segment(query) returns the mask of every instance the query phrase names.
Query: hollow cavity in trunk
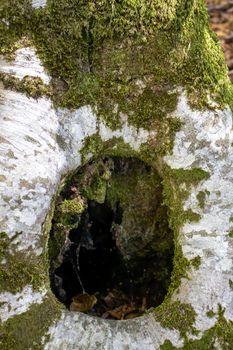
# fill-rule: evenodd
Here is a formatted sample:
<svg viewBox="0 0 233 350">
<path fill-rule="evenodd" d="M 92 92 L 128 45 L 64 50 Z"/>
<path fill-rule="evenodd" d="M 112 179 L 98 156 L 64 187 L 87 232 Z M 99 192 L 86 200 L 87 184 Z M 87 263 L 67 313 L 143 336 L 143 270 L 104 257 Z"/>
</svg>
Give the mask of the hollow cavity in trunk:
<svg viewBox="0 0 233 350">
<path fill-rule="evenodd" d="M 167 209 L 163 204 L 161 179 L 155 169 L 134 158 L 106 157 L 99 159 L 94 159 L 80 169 L 68 179 L 57 199 L 49 243 L 50 275 L 51 287 L 58 300 L 65 304 L 71 310 L 81 311 L 104 318 L 115 319 L 126 319 L 139 316 L 148 308 L 158 306 L 163 301 L 169 285 L 172 268 L 173 253 L 173 234 L 168 224 L 168 216 Z"/>
</svg>

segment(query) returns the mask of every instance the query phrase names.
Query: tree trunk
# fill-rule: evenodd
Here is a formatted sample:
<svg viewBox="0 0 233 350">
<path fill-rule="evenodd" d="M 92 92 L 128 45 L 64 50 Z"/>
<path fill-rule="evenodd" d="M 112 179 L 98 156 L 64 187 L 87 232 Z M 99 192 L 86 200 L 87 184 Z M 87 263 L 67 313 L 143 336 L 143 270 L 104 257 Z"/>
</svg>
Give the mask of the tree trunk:
<svg viewBox="0 0 233 350">
<path fill-rule="evenodd" d="M 1 48 L 0 67 L 1 86 L 0 95 L 1 120 L 0 137 L 1 166 L 0 171 L 1 201 L 0 289 L 1 345 L 4 350 L 39 349 L 146 349 L 231 349 L 233 340 L 232 214 L 233 191 L 232 152 L 232 87 L 229 81 L 222 51 L 214 34 L 210 31 L 204 0 L 121 0 L 72 1 L 68 0 L 4 0 L 0 7 Z M 125 321 L 111 321 L 68 310 L 57 300 L 50 287 L 50 261 L 48 244 L 54 210 L 62 188 L 72 173 L 106 158 L 137 159 L 155 172 L 162 183 L 160 207 L 166 207 L 169 225 L 174 241 L 173 269 L 167 294 L 162 304 L 140 317 Z M 151 211 L 147 207 L 153 188 L 144 197 L 139 179 L 127 218 L 119 225 L 126 238 L 119 236 L 118 247 L 129 254 L 138 254 L 138 248 L 134 250 L 133 242 L 142 239 L 141 252 L 146 246 L 160 243 L 158 235 L 145 236 L 144 227 L 149 228 L 146 215 Z M 162 260 L 168 252 L 161 244 L 160 255 Z M 143 213 L 133 211 L 137 206 Z"/>
</svg>

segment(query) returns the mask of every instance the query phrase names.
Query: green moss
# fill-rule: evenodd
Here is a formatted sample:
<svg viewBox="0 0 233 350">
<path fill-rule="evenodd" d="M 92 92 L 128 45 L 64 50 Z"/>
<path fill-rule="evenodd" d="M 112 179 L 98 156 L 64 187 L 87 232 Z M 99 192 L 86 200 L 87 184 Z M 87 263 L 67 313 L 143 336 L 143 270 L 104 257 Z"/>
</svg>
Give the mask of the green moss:
<svg viewBox="0 0 233 350">
<path fill-rule="evenodd" d="M 191 169 L 171 169 L 172 175 L 179 183 L 185 182 L 183 183 L 190 183 L 195 185 L 199 183 L 202 180 L 208 179 L 210 175 L 209 174 L 209 173 L 200 168 L 195 168 Z"/>
<path fill-rule="evenodd" d="M 141 159 L 140 154 L 136 151 L 127 143 L 125 143 L 122 137 L 118 138 L 114 137 L 112 139 L 106 142 L 105 143 L 104 151 L 104 155 L 112 157 L 132 158 L 136 158 Z"/>
<path fill-rule="evenodd" d="M 157 133 L 156 137 L 153 136 L 148 139 L 146 143 L 142 144 L 140 147 L 140 158 L 147 163 L 157 167 L 158 162 L 158 158 L 167 154 L 171 153 L 173 148 L 176 132 L 180 130 L 182 123 L 178 118 L 167 118 L 162 119 L 160 123 L 157 123 Z"/>
<path fill-rule="evenodd" d="M 160 305 L 155 311 L 155 315 L 156 319 L 164 328 L 175 329 L 179 330 L 181 336 L 186 338 L 187 333 L 196 333 L 194 326 L 196 314 L 194 310 L 190 304 L 185 304 L 178 301 L 174 301 L 176 302 L 166 304 L 166 306 Z"/>
<path fill-rule="evenodd" d="M 31 284 L 35 290 L 40 288 L 44 283 L 47 277 L 45 272 L 43 268 L 44 266 L 44 262 L 43 257 L 39 257 L 33 254 L 34 253 L 25 254 L 25 252 L 18 251 L 12 241 L 15 237 L 10 240 L 5 233 L 1 233 L 0 236 L 1 240 L 0 249 L 0 259 L 1 263 L 0 268 L 0 291 L 8 291 L 13 293 L 20 292 L 26 284 Z"/>
<path fill-rule="evenodd" d="M 174 233 L 174 244 L 175 246 L 174 253 L 173 270 L 170 283 L 168 292 L 164 303 L 166 304 L 166 302 L 177 288 L 178 288 L 180 284 L 181 278 L 187 277 L 187 272 L 190 268 L 190 264 L 188 260 L 183 256 L 182 249 L 177 239 L 179 232 L 179 227 L 183 224 L 184 220 L 183 209 L 182 204 L 187 197 L 187 193 L 178 190 L 174 187 L 172 192 L 171 190 L 171 186 L 169 178 L 163 179 L 164 197 L 164 202 L 169 209 L 168 216 L 169 214 L 169 222 L 170 226 Z"/>
<path fill-rule="evenodd" d="M 68 200 L 64 200 L 60 205 L 60 209 L 63 214 L 68 214 L 66 213 L 73 215 L 77 214 L 81 214 L 84 210 L 85 208 L 83 200 L 82 201 L 81 197 L 77 198 L 76 196 L 76 198 Z"/>
<path fill-rule="evenodd" d="M 164 106 L 169 106 L 170 97 L 166 92 L 161 94 L 161 86 L 172 85 L 184 85 L 188 87 L 193 105 L 200 106 L 209 105 L 207 95 L 210 94 L 216 100 L 230 101 L 229 97 L 232 93 L 227 76 L 227 72 L 220 46 L 208 27 L 208 19 L 205 7 L 204 1 L 199 0 L 197 4 L 192 1 L 185 9 L 182 1 L 176 8 L 176 12 L 172 12 L 170 2 L 168 10 L 155 2 L 148 4 L 135 2 L 111 3 L 107 1 L 71 4 L 65 0 L 58 2 L 50 1 L 46 10 L 36 11 L 34 19 L 32 31 L 41 56 L 53 74 L 59 74 L 68 84 L 69 89 L 64 99 L 63 104 L 74 107 L 84 103 L 92 103 L 97 101 L 101 113 L 111 124 L 119 122 L 119 114 L 114 123 L 109 117 L 114 118 L 113 110 L 117 103 L 121 112 L 133 112 L 131 119 L 133 123 L 140 124 L 140 120 L 146 123 L 150 112 L 158 118 Z M 134 76 L 144 78 L 145 74 L 153 74 L 152 82 L 146 81 L 148 88 L 141 94 L 134 90 Z M 169 23 L 160 22 L 163 11 L 175 15 Z M 155 106 L 157 100 L 161 100 L 161 106 Z M 49 38 L 53 37 L 52 46 Z M 189 47 L 187 53 L 184 47 Z M 175 100 L 171 106 L 175 107 Z M 62 25 L 63 32 L 59 31 Z M 149 100 L 148 107 L 145 102 Z"/>
<path fill-rule="evenodd" d="M 219 319 L 215 326 L 210 329 L 204 333 L 201 339 L 195 340 L 185 340 L 185 343 L 183 347 L 178 349 L 185 350 L 211 350 L 209 349 L 215 350 L 219 348 L 226 350 L 231 350 L 232 346 L 233 336 L 233 325 L 232 321 L 228 321 L 223 317 L 219 317 Z M 160 348 L 162 350 L 174 350 L 179 348 L 172 345 L 172 343 L 167 339 Z M 209 317 L 215 316 L 211 313 Z M 217 343 L 217 348 L 216 346 Z"/>
<path fill-rule="evenodd" d="M 16 55 L 16 50 L 21 49 L 27 47 L 32 47 L 33 45 L 32 41 L 26 36 L 19 36 L 19 39 L 15 38 L 16 41 L 14 41 L 7 46 L 7 47 L 5 46 L 6 42 L 6 39 L 4 43 L 0 48 L 0 54 L 3 54 L 5 59 L 6 59 L 9 61 L 11 61 L 15 59 Z M 0 35 L 0 39 L 1 41 L 1 37 Z M 1 27 L 1 23 L 0 25 Z"/>
<path fill-rule="evenodd" d="M 103 150 L 104 146 L 104 144 L 101 138 L 98 134 L 95 134 L 91 136 L 87 136 L 85 139 L 83 147 L 81 151 L 82 159 L 82 161 L 83 165 L 86 161 L 86 159 L 90 157 L 90 155 L 94 157 L 98 155 L 100 155 Z"/>
<path fill-rule="evenodd" d="M 120 2 L 103 0 L 73 3 L 66 0 L 59 1 L 49 0 L 46 8 L 32 11 L 29 0 L 14 0 L 14 7 L 5 0 L 0 10 L 0 14 L 3 37 L 7 42 L 3 49 L 9 48 L 24 35 L 31 36 L 41 58 L 52 76 L 65 83 L 66 87 L 56 100 L 59 105 L 74 108 L 84 104 L 90 104 L 97 107 L 98 114 L 107 121 L 108 125 L 114 128 L 121 126 L 121 114 L 127 114 L 130 123 L 148 128 L 157 127 L 157 121 L 161 120 L 176 108 L 178 94 L 174 92 L 174 87 L 183 86 L 188 89 L 190 102 L 196 108 L 213 108 L 208 98 L 209 95 L 217 103 L 216 107 L 222 108 L 232 101 L 233 89 L 229 81 L 222 51 L 216 38 L 209 28 L 205 2 L 202 0 L 185 2 L 180 0 L 171 0 L 168 4 L 159 0 L 149 3 L 145 1 L 128 1 Z"/>
<path fill-rule="evenodd" d="M 29 26 L 32 16 L 31 0 L 12 0 L 10 1 L 6 0 L 2 0 L 0 6 L 0 54 L 5 54 L 11 57 L 14 52 L 18 47 L 17 43 L 28 31 Z"/>
<path fill-rule="evenodd" d="M 205 203 L 206 193 L 205 191 L 201 191 L 197 194 L 197 198 L 199 205 L 199 207 L 202 209 L 204 209 Z"/>
<path fill-rule="evenodd" d="M 187 210 L 183 210 L 183 205 L 189 195 L 189 191 L 193 185 L 197 185 L 200 181 L 209 177 L 209 174 L 201 169 L 197 168 L 188 170 L 182 169 L 171 169 L 164 165 L 161 171 L 163 174 L 163 194 L 164 202 L 169 209 L 169 223 L 174 233 L 175 254 L 174 259 L 174 266 L 168 293 L 164 303 L 166 303 L 175 290 L 179 287 L 181 278 L 185 277 L 188 278 L 188 272 L 191 266 L 190 262 L 183 256 L 182 249 L 178 240 L 180 227 L 187 221 L 193 222 L 200 220 L 200 215 L 192 211 L 191 209 Z M 186 187 L 180 185 L 184 183 Z"/>
<path fill-rule="evenodd" d="M 205 332 L 200 340 L 188 340 L 183 348 L 185 350 L 203 350 L 216 349 L 216 342 L 219 348 L 226 350 L 231 350 L 233 342 L 233 321 L 227 321 L 224 316 L 224 309 L 221 309 L 219 305 L 218 320 L 215 325 L 210 329 Z"/>
<path fill-rule="evenodd" d="M 152 128 L 152 127 L 156 128 L 164 122 L 167 115 L 175 110 L 177 105 L 178 99 L 178 93 L 169 93 L 165 90 L 159 90 L 155 93 L 152 88 L 147 87 L 141 94 L 133 99 L 127 100 L 127 106 L 124 110 L 123 106 L 121 109 L 122 112 L 127 114 L 129 110 L 132 111 L 128 119 L 130 123 L 138 127 L 142 127 L 148 129 Z M 168 119 L 167 124 L 172 123 L 172 121 Z"/>
<path fill-rule="evenodd" d="M 201 258 L 199 255 L 197 256 L 191 260 L 192 267 L 193 265 L 195 269 L 198 270 L 201 264 Z"/>
<path fill-rule="evenodd" d="M 171 342 L 169 341 L 171 340 L 165 340 L 165 342 L 160 346 L 160 350 L 176 350 L 177 348 L 173 346 Z"/>
<path fill-rule="evenodd" d="M 229 285 L 233 292 L 233 282 L 230 278 L 229 280 Z"/>
<path fill-rule="evenodd" d="M 180 286 L 181 280 L 183 278 L 188 278 L 188 272 L 190 269 L 190 264 L 189 260 L 185 257 L 184 257 L 181 246 L 175 241 L 174 259 L 173 264 L 173 269 L 170 283 L 167 295 L 166 296 L 164 304 L 166 305 L 168 300 L 176 289 Z"/>
<path fill-rule="evenodd" d="M 83 174 L 79 179 L 79 185 L 82 189 L 82 193 L 87 199 L 95 201 L 101 204 L 105 202 L 108 181 L 111 177 L 111 172 L 109 169 L 101 159 L 95 161 L 89 168 L 89 172 Z M 99 138 L 94 136 L 94 138 L 89 138 L 87 141 L 87 145 L 92 145 L 92 142 L 99 142 Z M 104 149 L 104 145 L 105 144 L 101 143 L 101 148 Z M 89 147 L 85 151 L 88 155 Z M 100 153 L 98 155 L 100 158 Z"/>
<path fill-rule="evenodd" d="M 219 304 L 218 316 L 218 320 L 214 326 L 203 333 L 201 339 L 192 340 L 192 339 L 184 338 L 184 343 L 183 347 L 178 349 L 187 350 L 207 350 L 211 349 L 215 350 L 218 349 L 231 350 L 233 341 L 233 321 L 227 321 L 224 316 L 224 308 L 223 310 Z M 176 349 L 167 339 L 161 347 L 161 349 L 165 350 Z M 211 311 L 210 315 L 212 318 L 213 314 Z"/>
<path fill-rule="evenodd" d="M 5 88 L 7 89 L 11 89 L 19 92 L 23 92 L 27 94 L 29 96 L 34 98 L 38 98 L 42 96 L 51 96 L 51 90 L 49 86 L 44 84 L 41 78 L 37 77 L 24 76 L 23 79 L 21 79 L 14 77 L 9 74 L 4 73 L 0 73 L 0 81 L 2 81 Z"/>
<path fill-rule="evenodd" d="M 9 319 L 0 326 L 0 330 L 1 334 L 0 343 L 2 349 L 7 350 L 23 350 L 36 349 L 41 350 L 44 348 L 42 344 L 42 337 L 44 337 L 49 328 L 53 323 L 54 321 L 58 319 L 61 312 L 61 308 L 60 307 L 53 296 L 47 295 L 44 300 L 41 304 L 35 304 L 31 306 L 29 310 L 25 312 L 15 316 Z"/>
<path fill-rule="evenodd" d="M 49 0 L 46 8 L 32 11 L 29 0 L 14 0 L 15 6 L 10 6 L 5 0 L 0 12 L 2 20 L 3 38 L 7 38 L 8 45 L 4 45 L 3 51 L 10 47 L 24 35 L 31 37 L 36 46 L 40 57 L 53 77 L 66 86 L 59 93 L 55 87 L 52 92 L 57 105 L 74 108 L 86 104 L 94 105 L 98 114 L 112 128 L 121 127 L 123 117 L 128 116 L 128 121 L 138 127 L 160 129 L 161 123 L 176 107 L 178 94 L 174 88 L 184 86 L 189 92 L 189 99 L 192 106 L 200 108 L 212 108 L 208 95 L 218 104 L 213 108 L 222 108 L 232 101 L 233 89 L 227 77 L 227 71 L 220 45 L 208 27 L 208 18 L 204 0 L 191 1 L 187 4 L 180 0 L 171 0 L 168 4 L 157 0 L 149 3 L 145 1 L 128 1 L 121 2 L 102 0 L 76 3 L 65 0 L 59 1 Z M 9 26 L 5 25 L 9 20 Z"/>
<path fill-rule="evenodd" d="M 210 318 L 212 318 L 216 316 L 216 313 L 212 310 L 210 310 L 206 312 L 206 315 Z"/>
<path fill-rule="evenodd" d="M 232 229 L 229 233 L 229 237 L 233 238 L 233 231 Z"/>
<path fill-rule="evenodd" d="M 107 187 L 107 185 L 106 180 L 97 176 L 93 182 L 92 181 L 91 187 L 87 188 L 85 191 L 86 196 L 88 199 L 96 201 L 96 202 L 101 204 L 105 202 Z"/>
<path fill-rule="evenodd" d="M 178 348 L 174 347 L 170 341 L 171 340 L 165 340 L 165 342 L 160 346 L 160 350 L 174 350 Z"/>
<path fill-rule="evenodd" d="M 62 201 L 57 207 L 54 213 L 54 220 L 56 223 L 56 231 L 59 232 L 58 236 L 64 236 L 64 239 L 62 241 L 65 239 L 66 235 L 71 228 L 75 228 L 78 226 L 81 216 L 82 212 L 84 211 L 86 206 L 85 202 L 82 197 L 78 195 L 77 197 L 70 199 Z"/>
<path fill-rule="evenodd" d="M 98 133 L 91 136 L 86 137 L 84 143 L 83 147 L 81 151 L 82 159 L 82 164 L 86 163 L 88 159 L 93 158 L 100 158 L 106 156 L 115 157 L 113 156 L 122 157 L 127 157 L 125 158 L 136 157 L 141 158 L 139 153 L 132 149 L 132 148 L 129 144 L 125 143 L 122 137 L 116 138 L 118 137 L 114 137 L 107 141 L 103 142 L 101 138 Z"/>
<path fill-rule="evenodd" d="M 184 221 L 193 222 L 197 222 L 201 219 L 201 215 L 198 215 L 200 214 L 194 212 L 190 209 L 187 210 L 183 212 Z"/>
</svg>

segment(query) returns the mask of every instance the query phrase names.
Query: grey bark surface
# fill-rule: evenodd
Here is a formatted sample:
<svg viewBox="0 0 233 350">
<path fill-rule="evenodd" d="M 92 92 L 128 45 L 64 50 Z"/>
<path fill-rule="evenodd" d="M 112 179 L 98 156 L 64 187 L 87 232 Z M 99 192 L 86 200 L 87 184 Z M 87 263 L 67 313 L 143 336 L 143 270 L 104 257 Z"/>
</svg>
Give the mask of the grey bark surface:
<svg viewBox="0 0 233 350">
<path fill-rule="evenodd" d="M 181 246 L 184 257 L 190 262 L 198 256 L 201 260 L 197 269 L 192 265 L 173 292 L 165 307 L 164 316 L 166 320 L 166 309 L 177 303 L 189 305 L 195 314 L 193 325 L 198 333 L 192 334 L 189 327 L 186 340 L 176 326 L 176 319 L 171 327 L 155 316 L 154 310 L 139 318 L 125 321 L 108 321 L 76 312 L 71 312 L 58 305 L 50 290 L 47 264 L 42 267 L 45 276 L 35 288 L 32 282 L 26 281 L 23 287 L 15 277 L 15 287 L 13 291 L 8 288 L 0 292 L 0 314 L 3 339 L 2 344 L 8 349 L 36 349 L 40 348 L 50 350 L 70 349 L 85 350 L 98 349 L 121 350 L 125 349 L 142 350 L 160 349 L 166 341 L 181 349 L 188 340 L 198 340 L 219 321 L 219 307 L 223 309 L 226 322 L 233 321 L 233 291 L 232 287 L 233 243 L 230 233 L 232 229 L 233 178 L 232 125 L 232 114 L 228 105 L 220 109 L 210 97 L 212 108 L 200 109 L 191 107 L 185 86 L 175 88 L 178 95 L 177 105 L 174 111 L 169 113 L 169 118 L 178 119 L 182 122 L 180 130 L 176 132 L 172 151 L 160 157 L 159 163 L 173 170 L 189 170 L 200 168 L 209 174 L 208 178 L 202 180 L 189 186 L 184 181 L 179 184 L 179 189 L 190 192 L 183 205 L 184 211 L 191 211 L 198 215 L 199 221 L 183 221 L 178 231 L 177 241 Z M 81 166 L 85 140 L 97 134 L 103 142 L 114 139 L 119 139 L 139 156 L 143 143 L 159 144 L 159 130 L 134 126 L 122 112 L 120 126 L 112 130 L 104 119 L 99 118 L 94 107 L 90 105 L 84 105 L 76 109 L 55 107 L 50 97 L 42 96 L 36 99 L 21 92 L 6 88 L 1 84 L 0 89 L 0 177 L 1 205 L 0 231 L 6 233 L 10 244 L 1 257 L 1 265 L 5 270 L 10 255 L 17 257 L 20 253 L 31 259 L 38 259 L 47 255 L 47 239 L 52 216 L 54 199 L 63 177 Z M 27 75 L 41 78 L 46 86 L 51 79 L 33 45 L 17 49 L 14 61 L 9 61 L 2 55 L 0 61 L 0 72 L 22 79 Z M 24 336 L 29 339 L 26 345 L 17 333 L 17 324 L 27 324 L 25 320 L 29 316 L 29 323 L 40 324 L 40 313 L 37 313 L 37 307 L 46 308 L 49 303 L 52 311 L 48 313 L 48 325 L 36 335 L 35 328 L 23 330 Z M 31 1 L 34 9 L 46 6 L 46 1 Z M 204 205 L 200 206 L 197 195 L 201 192 L 206 193 Z M 215 349 L 225 349 L 217 337 L 213 345 Z M 170 1 L 170 11 L 175 5 L 177 1 Z M 85 160 L 91 159 L 93 153 L 88 153 Z M 141 88 L 145 84 L 139 79 L 138 84 Z M 211 310 L 213 317 L 207 316 Z M 151 146 L 151 155 L 155 151 Z M 179 311 L 175 317 L 180 318 Z"/>
</svg>

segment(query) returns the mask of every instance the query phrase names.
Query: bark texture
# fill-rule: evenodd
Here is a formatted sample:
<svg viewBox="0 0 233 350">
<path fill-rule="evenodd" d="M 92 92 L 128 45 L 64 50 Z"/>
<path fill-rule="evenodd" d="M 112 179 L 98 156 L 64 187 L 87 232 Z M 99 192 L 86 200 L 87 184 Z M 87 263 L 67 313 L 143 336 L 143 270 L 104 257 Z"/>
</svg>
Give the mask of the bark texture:
<svg viewBox="0 0 233 350">
<path fill-rule="evenodd" d="M 0 132 L 0 177 L 1 199 L 0 289 L 1 345 L 3 349 L 116 349 L 209 349 L 231 349 L 233 341 L 233 283 L 232 268 L 233 246 L 232 240 L 233 190 L 232 114 L 231 109 L 232 91 L 221 50 L 215 37 L 209 29 L 204 0 L 139 1 L 135 0 L 115 1 L 47 1 L 5 0 L 0 8 L 1 21 L 0 96 L 1 127 Z M 174 234 L 175 254 L 173 271 L 168 295 L 162 305 L 139 318 L 122 322 L 108 321 L 65 310 L 50 290 L 48 271 L 48 239 L 54 207 L 54 198 L 69 174 L 90 160 L 105 154 L 124 157 L 134 156 L 157 170 L 163 180 L 163 200 L 169 209 L 169 222 Z"/>
</svg>

